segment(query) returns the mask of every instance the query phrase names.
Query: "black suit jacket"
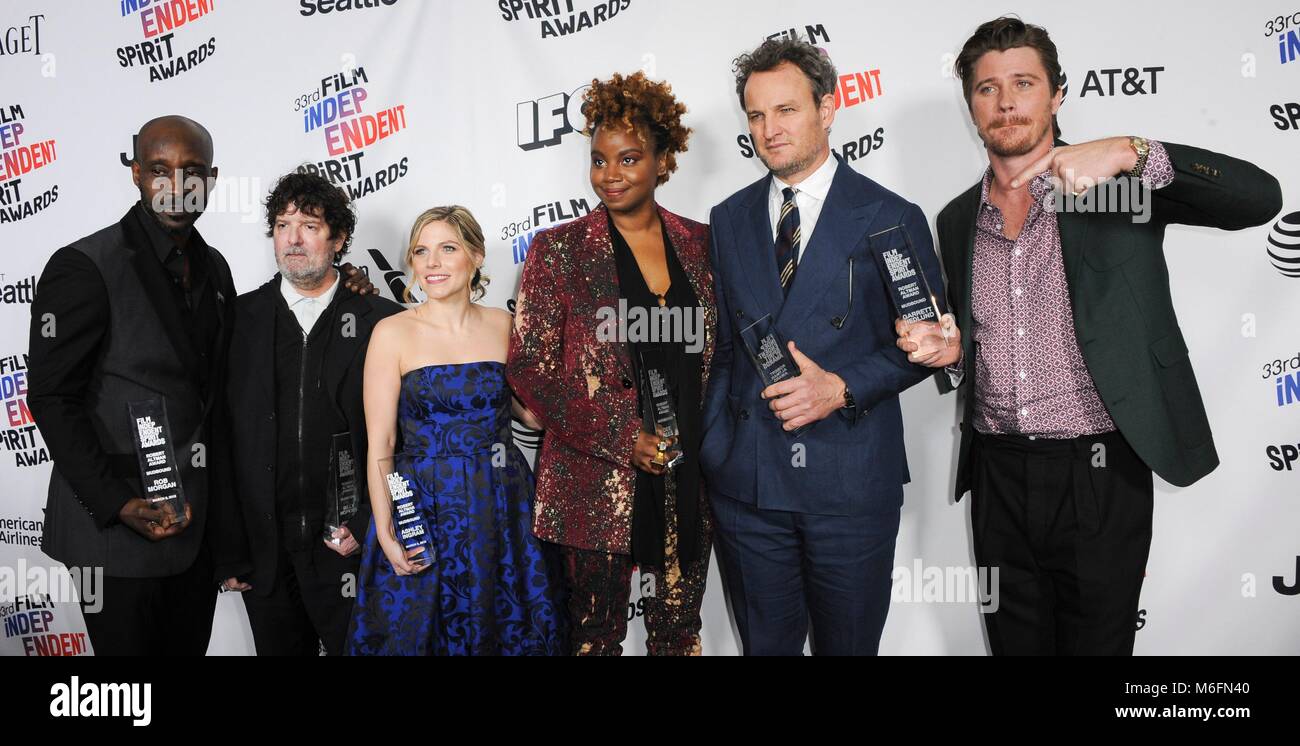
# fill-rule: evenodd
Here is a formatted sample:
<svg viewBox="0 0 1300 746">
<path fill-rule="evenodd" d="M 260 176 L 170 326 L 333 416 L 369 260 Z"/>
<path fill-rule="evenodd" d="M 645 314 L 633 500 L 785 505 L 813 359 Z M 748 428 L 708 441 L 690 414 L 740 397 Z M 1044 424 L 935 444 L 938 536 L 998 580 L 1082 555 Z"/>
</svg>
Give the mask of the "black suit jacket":
<svg viewBox="0 0 1300 746">
<path fill-rule="evenodd" d="M 32 308 L 28 403 L 54 460 L 43 547 L 51 556 L 70 564 L 103 566 L 111 576 L 156 577 L 182 572 L 193 562 L 204 534 L 209 540 L 223 521 L 221 514 L 228 505 L 221 499 L 227 467 L 216 444 L 226 440 L 213 413 L 219 409 L 235 293 L 229 269 L 221 254 L 207 245 L 196 230 L 190 244 L 204 264 L 206 281 L 194 290 L 196 308 L 215 315 L 215 336 L 207 349 L 200 349 L 183 323 L 170 277 L 157 255 L 143 209 L 136 206 L 117 223 L 54 253 L 43 271 Z M 193 524 L 181 535 L 153 544 L 118 522 L 118 511 L 130 498 L 143 496 L 135 453 L 118 429 L 126 426 L 126 400 L 159 393 L 167 404 L 178 465 L 194 515 Z M 186 444 L 213 445 L 201 461 Z M 120 372 L 133 362 L 137 374 L 125 380 Z"/>
<path fill-rule="evenodd" d="M 1175 170 L 1174 182 L 1150 193 L 1151 221 L 1135 224 L 1130 213 L 1058 213 L 1060 241 L 1079 346 L 1099 394 L 1117 428 L 1143 460 L 1159 477 L 1176 486 L 1188 486 L 1213 470 L 1219 463 L 1206 413 L 1171 298 L 1163 245 L 1166 226 L 1176 223 L 1234 230 L 1260 225 L 1282 210 L 1281 189 L 1275 177 L 1245 161 L 1194 147 L 1163 143 Z M 949 203 L 936 222 L 951 304 L 962 330 L 966 375 L 961 386 L 976 386 L 971 307 L 972 264 L 981 186 L 977 184 Z M 971 485 L 969 457 L 974 396 L 966 395 L 955 497 L 959 500 Z M 942 390 L 952 389 L 947 374 L 940 370 L 937 379 Z"/>
<path fill-rule="evenodd" d="M 276 453 L 275 348 L 276 304 L 279 300 L 280 278 L 278 274 L 263 286 L 237 298 L 230 356 L 226 414 L 233 437 L 231 448 L 234 500 L 242 517 L 223 534 L 218 561 L 222 577 L 246 577 L 256 593 L 270 591 L 281 538 L 276 523 Z M 353 325 L 350 335 L 342 332 L 326 348 L 322 374 L 338 415 L 348 423 L 357 465 L 358 514 L 346 524 L 359 544 L 365 539 L 371 516 L 365 469 L 367 445 L 362 391 L 365 353 L 374 327 L 380 320 L 401 310 L 397 303 L 372 295 L 356 295 L 343 286 L 337 289 L 335 323 Z"/>
</svg>

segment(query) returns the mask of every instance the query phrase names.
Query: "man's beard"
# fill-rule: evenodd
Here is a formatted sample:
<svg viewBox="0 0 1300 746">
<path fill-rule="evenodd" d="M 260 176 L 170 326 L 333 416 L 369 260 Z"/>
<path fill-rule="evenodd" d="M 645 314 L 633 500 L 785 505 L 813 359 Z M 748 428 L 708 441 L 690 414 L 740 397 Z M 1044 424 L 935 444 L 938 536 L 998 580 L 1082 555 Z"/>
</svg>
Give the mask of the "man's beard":
<svg viewBox="0 0 1300 746">
<path fill-rule="evenodd" d="M 760 149 L 759 154 L 760 159 L 769 170 L 777 177 L 784 180 L 790 176 L 802 172 L 813 164 L 816 153 L 814 149 L 803 153 L 798 153 L 791 157 L 791 162 L 777 169 L 763 154 Z"/>
<path fill-rule="evenodd" d="M 1016 139 L 1010 140 L 1000 138 L 995 135 L 996 131 L 1010 125 L 1017 124 L 1032 127 L 1034 120 L 1030 118 L 1017 116 L 1003 119 L 997 121 L 981 134 L 986 145 L 993 154 L 1004 158 L 1021 156 L 1031 152 L 1041 143 L 1042 139 L 1050 134 L 1050 121 L 1041 129 L 1036 132 L 1031 129 L 1026 129 L 1024 135 Z"/>
<path fill-rule="evenodd" d="M 314 289 L 320 285 L 328 275 L 331 269 L 331 264 L 328 257 L 324 258 L 318 267 L 309 264 L 293 268 L 289 267 L 286 261 L 287 257 L 280 258 L 277 262 L 280 273 L 293 285 L 298 288 Z M 293 253 L 297 256 L 308 256 L 304 253 Z"/>
</svg>

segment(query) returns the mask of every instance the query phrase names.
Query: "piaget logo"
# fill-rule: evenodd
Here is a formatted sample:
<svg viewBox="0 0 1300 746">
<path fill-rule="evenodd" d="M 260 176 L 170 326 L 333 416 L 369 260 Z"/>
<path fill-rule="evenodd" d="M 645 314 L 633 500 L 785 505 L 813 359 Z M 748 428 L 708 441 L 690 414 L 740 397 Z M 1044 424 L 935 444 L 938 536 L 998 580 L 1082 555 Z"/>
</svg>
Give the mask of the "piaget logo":
<svg viewBox="0 0 1300 746">
<path fill-rule="evenodd" d="M 9 56 L 25 54 L 41 56 L 41 36 L 42 24 L 45 18 L 44 14 L 35 14 L 27 17 L 23 23 L 0 25 L 0 31 L 4 34 L 0 38 L 0 56 Z"/>
</svg>

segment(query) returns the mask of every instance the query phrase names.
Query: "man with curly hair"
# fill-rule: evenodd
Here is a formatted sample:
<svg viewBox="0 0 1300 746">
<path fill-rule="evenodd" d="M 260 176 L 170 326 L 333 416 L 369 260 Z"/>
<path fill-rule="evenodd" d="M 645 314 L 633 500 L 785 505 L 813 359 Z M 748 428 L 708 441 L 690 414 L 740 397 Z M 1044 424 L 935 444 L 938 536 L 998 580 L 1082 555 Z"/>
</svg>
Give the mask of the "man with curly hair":
<svg viewBox="0 0 1300 746">
<path fill-rule="evenodd" d="M 902 226 L 933 289 L 943 288 L 927 222 L 920 209 L 831 156 L 828 134 L 834 119 L 835 70 L 830 60 L 805 40 L 770 40 L 736 60 L 736 90 L 759 156 L 770 173 L 713 208 L 710 218 L 719 325 L 717 351 L 708 387 L 701 459 L 710 485 L 719 555 L 745 655 L 800 655 L 811 621 L 815 654 L 875 655 L 888 609 L 894 551 L 907 468 L 898 395 L 927 375 L 894 345 L 894 308 L 869 252 L 869 236 Z M 766 386 L 747 357 L 746 346 L 770 330 L 783 340 L 799 375 Z"/>
<path fill-rule="evenodd" d="M 245 558 L 245 564 L 224 581 L 226 589 L 245 591 L 244 599 L 258 655 L 317 655 L 322 645 L 329 655 L 341 655 L 353 604 L 348 588 L 359 568 L 359 544 L 368 529 L 370 513 L 364 467 L 367 442 L 362 403 L 362 373 L 370 334 L 378 320 L 402 310 L 396 303 L 367 292 L 338 292 L 343 279 L 335 266 L 348 251 L 357 221 L 346 193 L 320 175 L 292 172 L 279 180 L 266 202 L 267 236 L 272 239 L 278 274 L 260 288 L 237 298 L 229 363 L 228 416 L 233 437 L 234 494 L 241 520 L 223 531 L 225 555 Z M 339 476 L 345 480 L 350 463 L 354 482 L 349 492 L 337 495 Z M 342 515 L 331 503 L 337 498 L 344 502 Z"/>
<path fill-rule="evenodd" d="M 221 412 L 235 290 L 229 267 L 221 252 L 207 244 L 196 228 L 217 178 L 213 135 L 201 123 L 178 114 L 148 120 L 138 131 L 130 172 L 139 198 L 119 221 L 54 252 L 41 274 L 31 316 L 29 405 L 53 459 L 41 550 L 69 567 L 103 568 L 104 578 L 97 599 L 81 594 L 83 616 L 96 655 L 203 655 L 208 649 L 218 582 L 232 561 L 215 538 L 233 517 L 225 449 L 230 441 Z M 128 415 L 128 405 L 147 403 L 163 409 L 176 461 L 176 481 L 187 503 L 183 517 L 149 501 L 142 482 L 135 420 Z"/>
</svg>

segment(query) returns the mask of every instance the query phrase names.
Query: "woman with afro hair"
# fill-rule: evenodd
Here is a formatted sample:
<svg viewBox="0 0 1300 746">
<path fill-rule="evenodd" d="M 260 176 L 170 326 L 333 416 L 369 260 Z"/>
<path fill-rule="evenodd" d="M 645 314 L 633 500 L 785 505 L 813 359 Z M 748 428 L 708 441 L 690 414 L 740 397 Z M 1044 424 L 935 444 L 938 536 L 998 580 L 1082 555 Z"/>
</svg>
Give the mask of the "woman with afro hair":
<svg viewBox="0 0 1300 746">
<path fill-rule="evenodd" d="M 538 457 L 534 531 L 539 538 L 560 545 L 563 556 L 574 654 L 619 655 L 626 632 L 632 568 L 641 570 L 649 655 L 700 654 L 700 612 L 710 555 L 711 517 L 702 489 L 698 452 L 702 431 L 702 403 L 715 341 L 716 322 L 706 226 L 664 210 L 655 200 L 656 189 L 668 181 L 691 132 L 681 122 L 687 108 L 674 97 L 670 86 L 639 73 L 594 81 L 584 97 L 585 134 L 590 138 L 590 184 L 602 203 L 587 216 L 540 233 L 531 245 L 522 274 L 508 364 L 508 378 L 517 395 L 547 429 Z M 653 406 L 667 403 L 676 417 L 676 432 L 656 423 Z M 652 398 L 651 379 L 665 395 Z"/>
</svg>

